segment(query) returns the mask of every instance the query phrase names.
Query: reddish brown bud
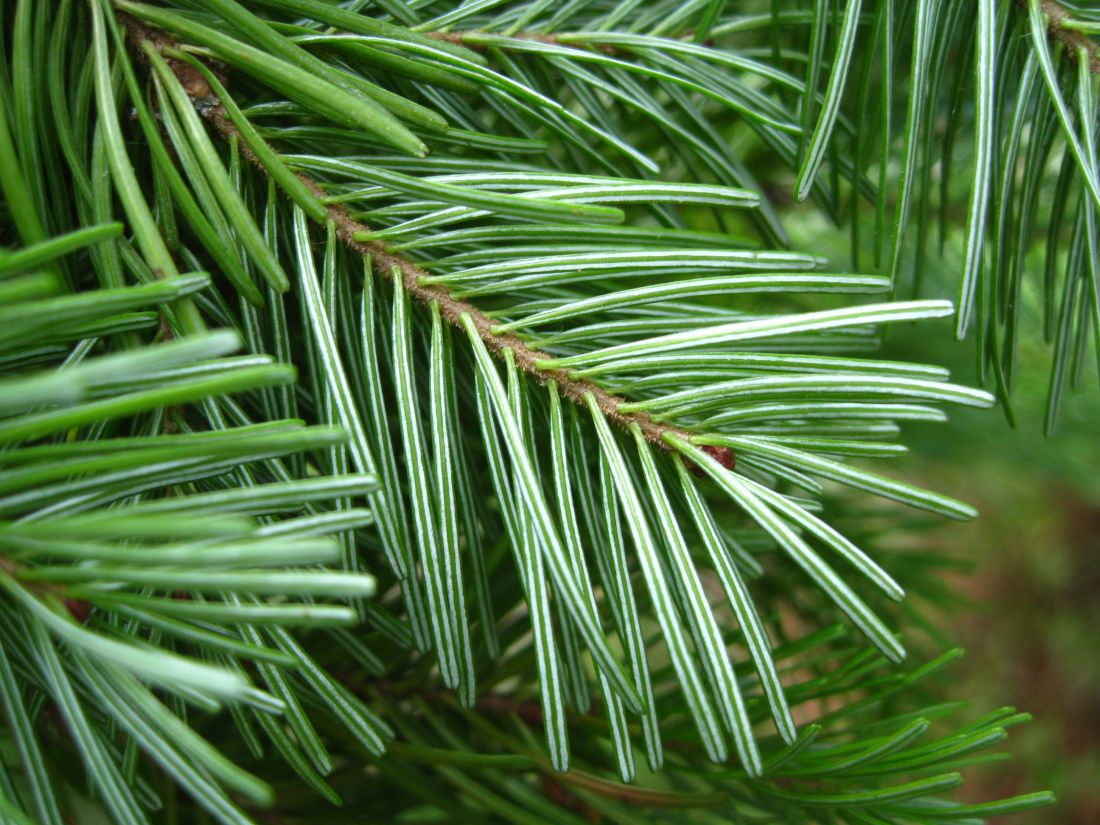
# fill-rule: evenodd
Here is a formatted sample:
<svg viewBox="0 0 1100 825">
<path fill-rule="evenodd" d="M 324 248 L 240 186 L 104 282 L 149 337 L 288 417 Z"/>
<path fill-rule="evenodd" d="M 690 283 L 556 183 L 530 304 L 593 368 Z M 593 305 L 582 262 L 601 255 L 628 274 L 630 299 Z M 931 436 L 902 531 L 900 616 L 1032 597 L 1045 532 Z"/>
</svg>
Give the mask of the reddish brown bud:
<svg viewBox="0 0 1100 825">
<path fill-rule="evenodd" d="M 92 609 L 91 603 L 78 599 L 66 598 L 63 603 L 66 609 L 74 619 L 81 623 L 86 623 L 90 616 Z"/>
<path fill-rule="evenodd" d="M 733 452 L 729 447 L 725 446 L 704 445 L 700 449 L 711 458 L 718 462 L 721 466 L 728 470 L 734 469 L 736 465 L 735 456 Z M 689 468 L 694 475 L 701 478 L 706 475 L 700 467 L 692 462 L 688 462 Z"/>
</svg>

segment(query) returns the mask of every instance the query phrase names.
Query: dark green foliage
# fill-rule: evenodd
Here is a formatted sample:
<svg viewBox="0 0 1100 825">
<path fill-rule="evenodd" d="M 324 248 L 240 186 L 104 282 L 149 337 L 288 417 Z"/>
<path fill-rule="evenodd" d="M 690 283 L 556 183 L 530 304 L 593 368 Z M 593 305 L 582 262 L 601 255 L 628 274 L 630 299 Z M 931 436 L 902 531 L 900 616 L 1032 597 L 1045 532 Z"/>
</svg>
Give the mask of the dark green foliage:
<svg viewBox="0 0 1100 825">
<path fill-rule="evenodd" d="M 941 559 L 887 541 L 924 530 L 901 506 L 965 521 L 971 506 L 867 468 L 865 459 L 900 456 L 898 421 L 942 421 L 945 405 L 992 406 L 994 395 L 951 383 L 945 369 L 877 356 L 886 328 L 918 321 L 940 336 L 952 303 L 917 294 L 937 213 L 941 245 L 964 233 L 958 334 L 973 325 L 990 382 L 1007 405 L 1015 334 L 1029 294 L 1041 294 L 1055 347 L 1050 422 L 1063 386 L 1080 373 L 1098 324 L 1093 49 L 1068 62 L 1057 51 L 1087 38 L 1094 21 L 1041 17 L 1048 4 L 940 3 L 504 2 L 269 0 L 0 0 L 0 662 L 0 696 L 7 723 L 0 762 L 0 819 L 7 821 L 223 822 L 284 821 L 967 823 L 1049 802 L 1045 793 L 973 805 L 948 795 L 1024 715 L 941 703 L 929 679 L 958 654 L 910 664 L 905 643 L 942 596 Z M 850 262 L 790 249 L 787 191 L 853 232 Z M 1046 279 L 1025 279 L 1026 257 L 1044 255 Z"/>
</svg>

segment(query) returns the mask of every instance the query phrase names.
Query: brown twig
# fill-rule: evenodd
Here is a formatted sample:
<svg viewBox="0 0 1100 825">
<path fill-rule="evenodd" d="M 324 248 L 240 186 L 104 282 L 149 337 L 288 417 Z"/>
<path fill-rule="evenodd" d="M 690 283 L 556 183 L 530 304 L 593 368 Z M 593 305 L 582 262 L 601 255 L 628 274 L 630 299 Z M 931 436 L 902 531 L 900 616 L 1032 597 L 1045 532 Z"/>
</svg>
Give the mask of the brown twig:
<svg viewBox="0 0 1100 825">
<path fill-rule="evenodd" d="M 468 317 L 488 351 L 501 358 L 510 352 L 518 369 L 543 384 L 553 381 L 562 397 L 585 407 L 590 395 L 607 420 L 628 431 L 635 426 L 648 441 L 666 450 L 672 449 L 664 439 L 666 433 L 691 438 L 687 432 L 656 421 L 644 413 L 619 411 L 625 400 L 608 392 L 597 383 L 572 377 L 569 370 L 541 367 L 538 362 L 551 358 L 548 354 L 531 348 L 519 337 L 511 333 L 493 333 L 494 322 L 474 305 L 456 298 L 443 286 L 421 282 L 431 275 L 409 259 L 388 251 L 381 241 L 358 241 L 355 236 L 371 232 L 369 226 L 354 219 L 344 206 L 330 203 L 327 207 L 328 218 L 334 225 L 337 237 L 350 249 L 370 259 L 376 270 L 386 277 L 400 277 L 407 292 L 417 302 L 427 306 L 437 303 L 442 319 L 463 330 L 463 318 Z M 168 60 L 202 117 L 208 120 L 223 138 L 235 140 L 247 159 L 265 174 L 266 169 L 248 148 L 211 88 L 193 68 L 179 61 Z M 160 50 L 179 46 L 164 34 L 154 30 L 129 17 L 120 15 L 120 19 L 130 35 L 138 41 L 149 41 Z M 320 199 L 325 196 L 319 185 L 309 177 L 299 173 L 298 178 Z M 713 456 L 728 467 L 732 467 L 733 455 L 728 451 Z"/>
<path fill-rule="evenodd" d="M 531 348 L 519 337 L 510 333 L 493 333 L 494 322 L 473 304 L 454 298 L 446 288 L 439 285 L 421 283 L 430 274 L 405 257 L 387 251 L 381 241 L 358 241 L 355 234 L 370 232 L 369 226 L 353 219 L 343 205 L 328 205 L 328 217 L 335 227 L 337 236 L 350 249 L 371 259 L 374 267 L 384 275 L 396 277 L 398 273 L 409 296 L 426 307 L 436 302 L 443 319 L 460 329 L 464 329 L 463 316 L 469 317 L 486 348 L 496 356 L 503 358 L 506 351 L 511 351 L 516 368 L 544 384 L 553 380 L 562 396 L 582 406 L 587 404 L 586 396 L 591 395 L 606 418 L 626 430 L 636 424 L 647 440 L 668 450 L 663 434 L 670 432 L 689 439 L 688 433 L 653 420 L 645 414 L 620 412 L 619 407 L 625 400 L 611 394 L 596 383 L 571 377 L 568 370 L 543 368 L 537 363 L 552 356 Z M 224 137 L 230 138 L 239 134 L 219 104 L 206 110 L 205 115 Z M 325 196 L 316 182 L 303 174 L 298 177 L 319 197 Z M 249 159 L 258 165 L 257 159 L 248 152 Z"/>
<path fill-rule="evenodd" d="M 1080 32 L 1065 26 L 1063 22 L 1072 16 L 1057 0 L 1041 0 L 1040 6 L 1048 21 L 1048 33 L 1050 37 L 1063 43 L 1067 49 L 1068 56 L 1075 62 L 1079 59 L 1079 50 L 1084 49 L 1091 72 L 1100 74 L 1100 50 L 1095 41 Z M 1029 0 L 1019 0 L 1020 5 L 1026 8 L 1029 4 Z"/>
</svg>

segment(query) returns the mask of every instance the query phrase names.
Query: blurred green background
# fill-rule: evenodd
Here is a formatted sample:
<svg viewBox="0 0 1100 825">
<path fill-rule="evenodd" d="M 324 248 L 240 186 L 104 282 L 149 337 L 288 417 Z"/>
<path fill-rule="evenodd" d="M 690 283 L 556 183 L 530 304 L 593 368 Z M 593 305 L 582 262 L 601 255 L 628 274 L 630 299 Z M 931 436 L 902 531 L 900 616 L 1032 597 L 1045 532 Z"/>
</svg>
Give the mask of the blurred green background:
<svg viewBox="0 0 1100 825">
<path fill-rule="evenodd" d="M 1100 391 L 1093 353 L 1085 361 L 1078 386 L 1065 394 L 1053 434 L 1043 436 L 1052 354 L 1040 330 L 1041 259 L 1029 262 L 1017 376 L 1012 398 L 1017 425 L 1010 427 L 1002 410 L 953 409 L 948 424 L 908 424 L 902 439 L 912 453 L 885 471 L 976 505 L 981 516 L 969 524 L 944 524 L 932 537 L 936 547 L 968 562 L 969 570 L 949 575 L 956 590 L 967 597 L 952 613 L 935 619 L 948 637 L 966 650 L 966 656 L 944 673 L 942 699 L 970 698 L 974 715 L 1006 705 L 1034 714 L 1033 722 L 1012 729 L 1005 748 L 1013 759 L 969 768 L 962 795 L 975 802 L 1047 788 L 1057 793 L 1059 805 L 1003 819 L 1012 825 L 1090 825 L 1100 824 Z M 979 385 L 974 341 L 955 342 L 950 323 L 891 330 L 885 354 L 899 359 L 935 363 L 948 367 L 959 384 Z M 798 248 L 829 256 L 838 267 L 851 266 L 846 231 L 826 224 L 820 214 L 797 209 L 783 216 Z M 942 258 L 930 248 L 923 277 L 927 297 L 954 298 L 955 280 L 961 269 L 961 236 L 949 237 Z M 929 646 L 928 656 L 943 651 Z"/>
<path fill-rule="evenodd" d="M 1042 436 L 1050 355 L 1035 336 L 1030 336 L 1014 398 L 1018 426 L 1012 430 L 998 410 L 956 412 L 947 426 L 910 427 L 907 440 L 914 450 L 911 472 L 921 483 L 976 504 L 981 514 L 977 521 L 943 530 L 942 539 L 961 556 L 972 559 L 975 567 L 956 584 L 970 600 L 943 624 L 968 654 L 949 674 L 953 696 L 969 696 L 981 710 L 1009 704 L 1035 715 L 1034 722 L 1014 729 L 1007 745 L 1016 757 L 1013 761 L 972 769 L 965 789 L 974 798 L 992 798 L 1048 787 L 1058 794 L 1060 806 L 1016 817 L 1013 822 L 1100 824 L 1100 564 L 1100 404 L 1094 375 L 1067 398 L 1054 435 Z M 905 350 L 949 366 L 959 379 L 973 380 L 972 346 L 952 344 L 948 336 L 913 336 Z"/>
</svg>

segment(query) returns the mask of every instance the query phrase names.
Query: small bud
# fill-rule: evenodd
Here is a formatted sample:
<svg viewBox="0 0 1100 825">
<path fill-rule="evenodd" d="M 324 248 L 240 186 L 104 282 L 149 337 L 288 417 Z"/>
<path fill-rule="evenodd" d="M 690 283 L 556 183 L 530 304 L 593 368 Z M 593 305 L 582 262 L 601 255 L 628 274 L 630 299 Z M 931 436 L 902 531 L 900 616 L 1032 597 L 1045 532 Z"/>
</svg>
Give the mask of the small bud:
<svg viewBox="0 0 1100 825">
<path fill-rule="evenodd" d="M 87 622 L 90 616 L 92 609 L 91 603 L 80 599 L 65 598 L 63 604 L 72 617 L 82 624 Z"/>
<path fill-rule="evenodd" d="M 731 449 L 726 446 L 704 445 L 700 449 L 727 470 L 733 470 L 736 465 L 735 455 Z M 694 475 L 701 478 L 706 477 L 705 472 L 697 465 L 688 461 L 689 468 Z"/>
</svg>

